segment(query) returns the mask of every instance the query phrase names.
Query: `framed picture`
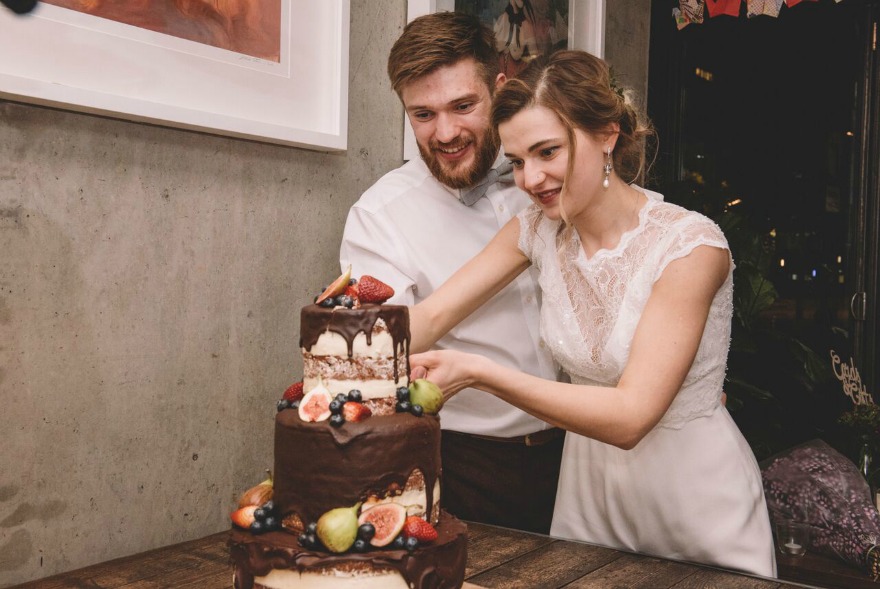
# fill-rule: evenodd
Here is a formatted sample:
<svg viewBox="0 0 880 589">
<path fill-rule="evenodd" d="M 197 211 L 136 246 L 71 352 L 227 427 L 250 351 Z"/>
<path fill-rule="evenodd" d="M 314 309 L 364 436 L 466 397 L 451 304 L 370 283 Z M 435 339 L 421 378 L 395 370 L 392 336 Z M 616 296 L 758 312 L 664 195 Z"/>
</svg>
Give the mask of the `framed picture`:
<svg viewBox="0 0 880 589">
<path fill-rule="evenodd" d="M 347 143 L 349 31 L 350 0 L 230 0 L 219 4 L 210 0 L 118 2 L 114 0 L 45 0 L 29 15 L 21 16 L 0 9 L 0 98 L 217 134 L 326 151 L 345 150 Z"/>
<path fill-rule="evenodd" d="M 495 31 L 496 45 L 499 49 L 499 64 L 501 71 L 514 77 L 527 63 L 530 59 L 558 48 L 581 49 L 599 57 L 604 57 L 605 0 L 408 0 L 408 21 L 429 13 L 444 11 L 455 11 L 473 14 Z M 418 150 L 409 120 L 404 116 L 404 159 L 408 160 L 418 156 Z"/>
</svg>

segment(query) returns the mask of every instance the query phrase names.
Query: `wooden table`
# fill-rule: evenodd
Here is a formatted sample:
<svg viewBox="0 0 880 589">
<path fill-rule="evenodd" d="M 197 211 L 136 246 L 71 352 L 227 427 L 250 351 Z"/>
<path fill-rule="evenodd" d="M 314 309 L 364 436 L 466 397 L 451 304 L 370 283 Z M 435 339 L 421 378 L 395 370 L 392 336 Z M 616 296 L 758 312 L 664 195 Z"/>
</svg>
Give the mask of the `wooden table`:
<svg viewBox="0 0 880 589">
<path fill-rule="evenodd" d="M 682 589 L 785 589 L 816 585 L 748 576 L 716 569 L 628 553 L 583 543 L 557 540 L 544 536 L 478 524 L 470 523 L 466 579 L 470 584 L 487 588 L 530 588 L 603 589 L 609 588 Z M 15 589 L 51 589 L 74 588 L 109 589 L 232 589 L 232 575 L 226 543 L 227 531 L 203 538 L 103 563 L 20 585 Z M 824 565 L 820 556 L 811 561 L 801 559 L 793 564 L 780 560 L 780 571 L 782 575 L 799 564 L 812 562 L 820 568 Z M 880 584 L 873 585 L 867 577 L 853 568 L 854 580 L 867 582 L 880 589 Z M 844 581 L 846 589 L 861 586 Z"/>
</svg>

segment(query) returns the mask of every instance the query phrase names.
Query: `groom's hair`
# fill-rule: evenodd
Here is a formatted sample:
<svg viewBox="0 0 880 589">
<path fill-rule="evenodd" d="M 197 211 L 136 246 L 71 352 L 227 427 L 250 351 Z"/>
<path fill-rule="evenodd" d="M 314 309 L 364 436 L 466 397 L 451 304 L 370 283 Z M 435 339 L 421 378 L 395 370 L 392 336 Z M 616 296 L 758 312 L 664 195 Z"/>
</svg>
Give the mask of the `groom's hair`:
<svg viewBox="0 0 880 589">
<path fill-rule="evenodd" d="M 387 69 L 392 86 L 399 96 L 406 85 L 442 67 L 453 65 L 466 58 L 474 59 L 486 84 L 492 93 L 499 68 L 498 56 L 494 44 L 494 33 L 474 16 L 455 12 L 438 12 L 419 17 L 409 23 L 391 49 Z"/>
</svg>

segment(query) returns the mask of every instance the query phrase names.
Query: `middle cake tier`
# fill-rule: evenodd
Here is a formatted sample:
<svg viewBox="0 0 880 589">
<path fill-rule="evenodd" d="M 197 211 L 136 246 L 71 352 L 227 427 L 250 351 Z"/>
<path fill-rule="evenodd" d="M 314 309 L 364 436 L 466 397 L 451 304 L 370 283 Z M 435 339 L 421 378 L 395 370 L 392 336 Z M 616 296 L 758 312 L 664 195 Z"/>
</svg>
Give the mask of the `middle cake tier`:
<svg viewBox="0 0 880 589">
<path fill-rule="evenodd" d="M 415 416 L 409 413 L 375 416 L 360 422 L 346 423 L 344 427 L 333 427 L 327 421 L 309 422 L 302 421 L 294 410 L 285 410 L 277 413 L 275 425 L 274 502 L 285 527 L 296 534 L 331 509 L 363 503 L 365 509 L 372 504 L 394 502 L 405 506 L 408 515 L 419 515 L 434 523 L 438 522 L 440 505 L 440 420 L 434 415 Z"/>
</svg>

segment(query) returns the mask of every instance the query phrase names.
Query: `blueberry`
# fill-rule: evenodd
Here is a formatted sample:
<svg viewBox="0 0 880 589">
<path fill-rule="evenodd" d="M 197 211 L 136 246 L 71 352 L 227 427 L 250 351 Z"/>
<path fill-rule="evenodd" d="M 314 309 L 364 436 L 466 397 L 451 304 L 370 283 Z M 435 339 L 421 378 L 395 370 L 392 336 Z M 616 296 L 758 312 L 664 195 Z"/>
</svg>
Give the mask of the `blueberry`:
<svg viewBox="0 0 880 589">
<path fill-rule="evenodd" d="M 262 520 L 256 520 L 252 522 L 249 528 L 251 532 L 255 534 L 259 534 L 266 531 L 265 524 Z"/>
<path fill-rule="evenodd" d="M 360 553 L 367 551 L 368 544 L 366 540 L 358 538 L 355 541 L 353 545 L 353 550 Z"/>
<path fill-rule="evenodd" d="M 341 402 L 339 403 L 344 404 L 348 399 L 347 400 L 347 395 L 344 393 L 338 393 L 335 398 L 335 400 Z"/>
<path fill-rule="evenodd" d="M 413 415 L 417 417 L 421 417 L 423 414 L 423 409 L 421 405 L 415 404 L 411 407 L 410 411 Z"/>
<path fill-rule="evenodd" d="M 362 394 L 359 390 L 355 389 L 349 392 L 347 397 L 349 401 L 356 402 L 362 402 Z"/>
<path fill-rule="evenodd" d="M 265 509 L 261 507 L 258 507 L 254 512 L 253 514 L 255 519 L 261 521 L 266 519 L 267 513 Z"/>
<path fill-rule="evenodd" d="M 298 409 L 300 404 L 300 400 L 298 400 L 290 402 L 289 407 L 290 408 L 296 410 Z"/>
<path fill-rule="evenodd" d="M 358 527 L 357 537 L 367 541 L 371 540 L 375 535 L 376 530 L 373 524 L 368 522 L 363 524 Z"/>
<path fill-rule="evenodd" d="M 274 512 L 274 501 L 270 500 L 266 502 L 261 506 L 263 510 L 267 513 L 267 515 L 273 512 Z"/>
<path fill-rule="evenodd" d="M 320 302 L 319 305 L 320 306 L 325 308 L 329 308 L 335 306 L 335 299 L 331 298 L 328 297 Z"/>
<path fill-rule="evenodd" d="M 391 544 L 393 548 L 397 549 L 401 549 L 405 548 L 406 543 L 405 539 L 403 535 L 398 535 Z"/>
<path fill-rule="evenodd" d="M 304 532 L 299 535 L 298 540 L 300 546 L 305 547 L 309 547 L 308 544 L 308 534 Z"/>
<path fill-rule="evenodd" d="M 349 283 L 350 286 L 353 286 L 357 284 L 358 282 L 359 281 L 355 278 L 350 278 Z"/>
<path fill-rule="evenodd" d="M 312 522 L 306 527 L 306 532 L 311 534 L 315 534 L 317 530 L 317 524 L 316 522 Z"/>
<path fill-rule="evenodd" d="M 329 409 L 332 415 L 335 415 L 341 413 L 343 402 L 341 402 L 337 398 L 329 403 Z"/>
<path fill-rule="evenodd" d="M 312 533 L 307 533 L 306 536 L 307 545 L 313 548 L 317 546 L 317 538 L 316 534 Z"/>
<path fill-rule="evenodd" d="M 339 297 L 339 301 L 340 305 L 350 309 L 354 306 L 354 301 L 352 297 L 347 295 L 343 295 Z"/>
<path fill-rule="evenodd" d="M 290 407 L 290 403 L 287 399 L 282 399 L 277 402 L 276 407 L 278 412 L 282 411 Z"/>
<path fill-rule="evenodd" d="M 330 416 L 330 424 L 333 426 L 338 427 L 344 424 L 345 422 L 343 415 L 339 414 L 335 414 Z"/>
<path fill-rule="evenodd" d="M 396 404 L 396 411 L 404 413 L 411 411 L 411 405 L 409 401 L 401 401 Z"/>
<path fill-rule="evenodd" d="M 419 547 L 419 542 L 417 538 L 413 537 L 408 537 L 405 541 L 405 548 L 411 553 L 415 551 Z"/>
<path fill-rule="evenodd" d="M 396 391 L 397 401 L 409 401 L 409 391 L 407 387 L 399 387 Z"/>
<path fill-rule="evenodd" d="M 267 531 L 273 530 L 279 528 L 279 523 L 278 519 L 274 516 L 268 515 L 263 522 Z"/>
</svg>

